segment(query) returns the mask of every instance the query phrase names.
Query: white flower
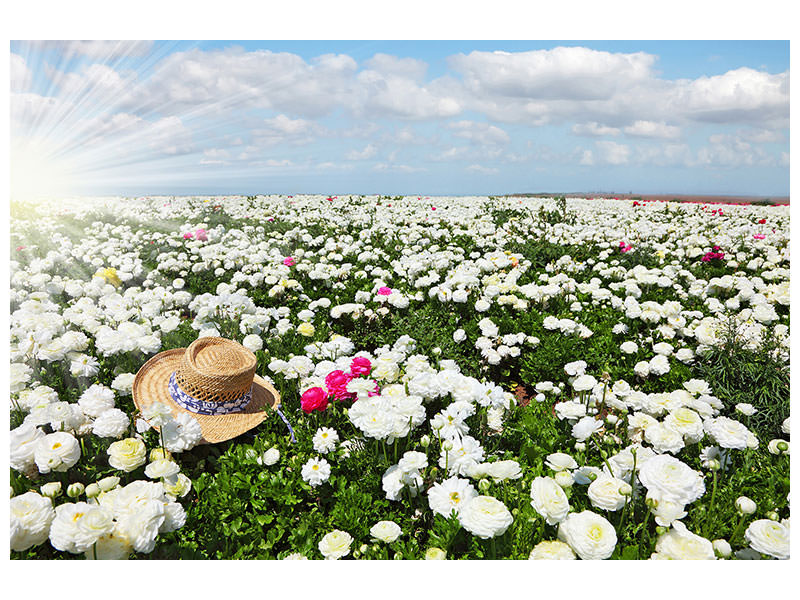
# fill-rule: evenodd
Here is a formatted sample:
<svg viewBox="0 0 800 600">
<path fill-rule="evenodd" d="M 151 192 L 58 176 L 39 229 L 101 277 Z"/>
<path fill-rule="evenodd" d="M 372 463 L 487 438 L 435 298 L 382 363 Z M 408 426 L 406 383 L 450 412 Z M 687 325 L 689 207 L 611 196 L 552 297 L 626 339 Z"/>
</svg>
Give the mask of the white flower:
<svg viewBox="0 0 800 600">
<path fill-rule="evenodd" d="M 55 516 L 52 501 L 32 491 L 29 491 L 11 499 L 9 504 L 11 523 L 11 539 L 10 546 L 13 551 L 23 551 L 40 544 L 47 540 L 52 522 Z"/>
<path fill-rule="evenodd" d="M 670 530 L 659 537 L 655 545 L 656 554 L 651 558 L 678 560 L 712 560 L 716 558 L 712 544 L 709 540 L 691 532 L 679 521 L 674 521 Z"/>
<path fill-rule="evenodd" d="M 347 555 L 350 551 L 350 546 L 353 540 L 349 533 L 339 530 L 334 530 L 324 536 L 318 545 L 321 554 L 327 559 L 335 560 Z"/>
<path fill-rule="evenodd" d="M 393 521 L 380 521 L 371 527 L 370 534 L 376 539 L 387 543 L 391 543 L 397 540 L 402 532 L 402 528 Z"/>
<path fill-rule="evenodd" d="M 129 473 L 145 463 L 147 459 L 147 451 L 144 442 L 135 438 L 128 438 L 112 443 L 107 450 L 109 457 L 109 463 L 112 467 Z"/>
<path fill-rule="evenodd" d="M 650 364 L 646 361 L 640 361 L 635 364 L 633 369 L 635 374 L 641 377 L 647 377 L 650 373 Z"/>
<path fill-rule="evenodd" d="M 466 504 L 478 495 L 476 491 L 468 480 L 457 477 L 452 477 L 440 483 L 435 483 L 427 490 L 429 506 L 431 510 L 447 518 L 451 516 L 452 511 L 459 513 Z"/>
<path fill-rule="evenodd" d="M 114 394 L 113 390 L 102 385 L 98 384 L 94 384 L 83 392 L 78 402 L 83 412 L 88 416 L 95 418 L 99 416 L 105 411 L 115 406 Z"/>
<path fill-rule="evenodd" d="M 572 401 L 565 401 L 555 404 L 554 409 L 558 418 L 561 420 L 566 419 L 580 419 L 586 415 L 586 405 L 580 402 Z"/>
<path fill-rule="evenodd" d="M 545 464 L 551 469 L 556 472 L 567 470 L 576 469 L 578 465 L 574 458 L 567 454 L 559 452 L 550 454 L 546 457 Z"/>
<path fill-rule="evenodd" d="M 308 558 L 304 555 L 300 553 L 293 553 L 284 557 L 283 560 L 308 560 Z"/>
<path fill-rule="evenodd" d="M 782 429 L 783 434 L 784 433 L 788 435 L 790 434 L 790 417 L 788 417 L 783 421 L 781 429 Z"/>
<path fill-rule="evenodd" d="M 91 505 L 84 502 L 60 504 L 55 510 L 55 517 L 50 527 L 49 538 L 53 547 L 59 550 L 77 554 L 85 552 L 101 537 L 114 529 L 113 513 L 105 507 L 95 504 Z"/>
<path fill-rule="evenodd" d="M 466 338 L 466 334 L 464 330 L 462 329 L 458 329 L 454 331 L 453 336 L 453 340 L 457 343 L 463 342 Z"/>
<path fill-rule="evenodd" d="M 585 416 L 572 426 L 572 436 L 580 442 L 587 440 L 593 434 L 602 429 L 603 423 L 592 416 Z"/>
<path fill-rule="evenodd" d="M 128 416 L 122 410 L 115 408 L 111 408 L 106 410 L 96 418 L 92 426 L 92 432 L 99 437 L 103 437 L 120 438 L 126 431 L 130 423 Z"/>
<path fill-rule="evenodd" d="M 178 473 L 176 476 L 163 480 L 164 491 L 166 496 L 174 498 L 184 497 L 191 491 L 192 485 L 191 481 L 187 476 L 182 473 Z"/>
<path fill-rule="evenodd" d="M 610 557 L 614 550 L 617 542 L 617 537 L 613 526 L 605 518 L 590 511 L 569 514 L 559 525 L 558 534 L 559 539 L 567 543 L 582 560 L 591 560 L 606 559 Z"/>
<path fill-rule="evenodd" d="M 443 446 L 438 465 L 442 468 L 447 468 L 450 475 L 467 475 L 471 467 L 474 463 L 482 461 L 484 457 L 484 450 L 476 439 L 470 436 L 465 436 L 460 439 L 456 438 L 451 441 L 452 447 L 449 451 Z"/>
<path fill-rule="evenodd" d="M 790 533 L 788 525 L 767 519 L 761 519 L 750 524 L 745 532 L 745 538 L 753 549 L 761 553 L 780 559 L 788 559 L 790 554 Z"/>
<path fill-rule="evenodd" d="M 671 427 L 663 423 L 658 422 L 647 427 L 644 433 L 645 440 L 651 444 L 656 452 L 661 453 L 668 452 L 674 454 L 678 453 L 684 446 L 684 441 L 682 435 L 677 431 Z"/>
<path fill-rule="evenodd" d="M 123 560 L 128 558 L 132 551 L 132 547 L 126 537 L 120 534 L 116 528 L 112 532 L 104 534 L 98 538 L 94 545 L 85 551 L 84 555 L 87 560 Z"/>
<path fill-rule="evenodd" d="M 750 416 L 754 415 L 757 411 L 753 405 L 748 403 L 739 403 L 735 405 L 735 410 L 746 416 Z"/>
<path fill-rule="evenodd" d="M 427 455 L 423 453 L 415 451 L 406 451 L 398 463 L 398 466 L 402 471 L 407 473 L 415 471 L 419 471 L 427 467 L 428 465 Z"/>
<path fill-rule="evenodd" d="M 753 500 L 748 497 L 744 496 L 739 496 L 735 502 L 736 507 L 739 512 L 743 515 L 749 515 L 755 513 L 757 509 L 757 505 Z"/>
<path fill-rule="evenodd" d="M 694 379 L 690 379 L 683 384 L 685 389 L 691 393 L 697 396 L 702 395 L 711 394 L 711 389 L 708 383 L 703 380 Z"/>
<path fill-rule="evenodd" d="M 242 341 L 242 345 L 254 353 L 262 349 L 263 345 L 263 340 L 259 335 L 255 334 L 248 334 Z"/>
<path fill-rule="evenodd" d="M 167 459 L 160 459 L 149 463 L 145 469 L 145 475 L 152 479 L 158 479 L 163 478 L 168 479 L 172 478 L 179 473 L 180 469 L 176 463 Z"/>
<path fill-rule="evenodd" d="M 142 415 L 145 421 L 150 425 L 154 427 L 161 427 L 166 423 L 172 420 L 173 418 L 172 412 L 168 406 L 162 402 L 158 401 L 155 401 L 142 409 Z"/>
<path fill-rule="evenodd" d="M 46 474 L 52 471 L 64 472 L 77 463 L 81 455 L 80 446 L 76 438 L 69 433 L 63 432 L 57 432 L 43 436 L 38 442 L 34 452 L 34 460 L 40 473 Z"/>
<path fill-rule="evenodd" d="M 663 454 L 651 458 L 643 463 L 639 471 L 639 480 L 657 500 L 668 500 L 680 505 L 685 505 L 695 501 L 705 493 L 705 485 L 701 474 L 695 471 L 678 459 L 668 455 Z"/>
<path fill-rule="evenodd" d="M 748 439 L 750 432 L 744 425 L 727 417 L 722 416 L 712 419 L 706 419 L 704 422 L 704 429 L 721 447 L 726 448 L 744 449 L 748 447 Z"/>
<path fill-rule="evenodd" d="M 511 460 L 505 460 L 486 464 L 487 470 L 487 474 L 496 481 L 500 482 L 509 479 L 518 479 L 523 476 L 518 462 Z"/>
<path fill-rule="evenodd" d="M 202 438 L 202 429 L 198 421 L 193 417 L 187 413 L 181 412 L 175 418 L 164 423 L 162 427 L 162 433 L 166 448 L 171 452 L 182 452 L 191 449 L 199 443 Z"/>
<path fill-rule="evenodd" d="M 458 515 L 459 521 L 464 528 L 471 533 L 483 539 L 489 539 L 503 534 L 513 522 L 513 517 L 504 504 L 500 501 L 490 496 L 476 496 L 463 507 Z"/>
<path fill-rule="evenodd" d="M 545 518 L 546 521 L 550 526 L 560 522 L 565 519 L 570 509 L 569 501 L 563 489 L 553 478 L 547 477 L 537 477 L 532 481 L 530 495 L 532 500 L 531 504 L 535 511 Z"/>
<path fill-rule="evenodd" d="M 329 479 L 331 471 L 329 463 L 323 458 L 312 458 L 305 463 L 301 470 L 301 475 L 303 479 L 313 487 L 319 486 L 320 485 Z"/>
<path fill-rule="evenodd" d="M 620 344 L 620 349 L 623 353 L 628 354 L 632 354 L 637 352 L 638 348 L 637 344 L 632 341 L 627 341 Z"/>
<path fill-rule="evenodd" d="M 132 386 L 135 376 L 133 373 L 123 373 L 116 376 L 111 385 L 111 388 L 126 396 L 131 394 Z"/>
<path fill-rule="evenodd" d="M 45 437 L 45 433 L 39 428 L 31 424 L 23 424 L 10 431 L 10 467 L 22 473 L 26 473 L 34 467 L 35 461 L 34 456 L 36 447 L 41 439 Z"/>
<path fill-rule="evenodd" d="M 529 560 L 576 560 L 576 555 L 568 544 L 557 540 L 553 541 L 549 541 L 545 540 L 536 545 L 532 550 L 529 556 Z"/>
<path fill-rule="evenodd" d="M 263 453 L 262 457 L 261 457 L 264 465 L 269 466 L 276 464 L 280 458 L 280 451 L 276 448 L 272 447 Z"/>
<path fill-rule="evenodd" d="M 584 374 L 578 377 L 572 382 L 572 386 L 575 391 L 579 392 L 591 390 L 597 385 L 597 380 L 593 376 Z"/>
<path fill-rule="evenodd" d="M 631 494 L 632 488 L 628 483 L 620 479 L 606 475 L 602 475 L 590 484 L 586 491 L 593 506 L 602 510 L 613 511 L 621 509 L 629 499 Z"/>
<path fill-rule="evenodd" d="M 318 429 L 312 439 L 313 446 L 315 451 L 321 454 L 326 454 L 334 450 L 339 440 L 338 434 L 333 428 L 323 427 Z"/>
</svg>

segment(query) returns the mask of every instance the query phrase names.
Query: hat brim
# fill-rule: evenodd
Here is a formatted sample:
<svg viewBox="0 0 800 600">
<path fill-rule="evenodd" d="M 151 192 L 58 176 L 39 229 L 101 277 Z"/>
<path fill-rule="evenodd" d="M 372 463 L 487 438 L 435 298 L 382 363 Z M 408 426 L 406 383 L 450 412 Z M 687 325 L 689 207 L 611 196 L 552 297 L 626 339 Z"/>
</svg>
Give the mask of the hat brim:
<svg viewBox="0 0 800 600">
<path fill-rule="evenodd" d="M 133 402 L 141 412 L 154 402 L 159 401 L 169 407 L 175 416 L 183 412 L 195 418 L 201 426 L 203 438 L 201 443 L 218 443 L 234 438 L 259 425 L 266 417 L 265 407 L 276 408 L 280 405 L 280 396 L 273 386 L 257 375 L 254 376 L 251 400 L 243 411 L 224 415 L 203 415 L 186 410 L 174 402 L 168 391 L 168 385 L 171 374 L 177 370 L 186 348 L 180 348 L 162 352 L 149 359 L 136 374 L 132 387 Z"/>
</svg>

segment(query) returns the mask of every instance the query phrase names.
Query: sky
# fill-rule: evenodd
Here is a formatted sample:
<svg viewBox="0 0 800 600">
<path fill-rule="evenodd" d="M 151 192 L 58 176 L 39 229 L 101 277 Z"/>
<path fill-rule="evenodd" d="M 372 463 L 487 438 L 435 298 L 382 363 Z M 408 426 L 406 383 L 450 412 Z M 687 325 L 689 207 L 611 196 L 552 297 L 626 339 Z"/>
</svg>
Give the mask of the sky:
<svg viewBox="0 0 800 600">
<path fill-rule="evenodd" d="M 17 41 L 10 42 L 10 112 L 12 197 L 80 195 L 166 195 L 275 193 L 472 195 L 476 194 L 610 192 L 784 196 L 789 194 L 789 41 L 780 41 L 186 41 Z"/>
</svg>

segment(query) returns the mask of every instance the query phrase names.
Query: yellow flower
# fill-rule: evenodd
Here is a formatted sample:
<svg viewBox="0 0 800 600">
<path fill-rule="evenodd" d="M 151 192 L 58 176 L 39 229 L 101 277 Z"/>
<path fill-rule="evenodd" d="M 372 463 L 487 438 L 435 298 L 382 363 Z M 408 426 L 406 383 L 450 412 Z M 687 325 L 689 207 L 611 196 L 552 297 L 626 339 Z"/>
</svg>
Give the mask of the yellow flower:
<svg viewBox="0 0 800 600">
<path fill-rule="evenodd" d="M 94 276 L 99 277 L 103 279 L 107 282 L 117 287 L 121 285 L 122 283 L 121 279 L 118 277 L 116 269 L 112 267 L 107 268 L 98 270 Z"/>
<path fill-rule="evenodd" d="M 297 332 L 301 335 L 306 336 L 304 337 L 309 337 L 313 336 L 315 332 L 315 328 L 313 324 L 306 322 L 304 322 L 297 326 Z"/>
</svg>

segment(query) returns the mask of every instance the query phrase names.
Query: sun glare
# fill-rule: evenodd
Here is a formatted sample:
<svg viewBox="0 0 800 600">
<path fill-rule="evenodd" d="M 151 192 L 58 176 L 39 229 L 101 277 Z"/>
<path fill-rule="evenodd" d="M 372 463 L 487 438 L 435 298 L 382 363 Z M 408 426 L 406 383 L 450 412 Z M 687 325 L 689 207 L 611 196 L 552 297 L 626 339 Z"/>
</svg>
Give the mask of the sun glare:
<svg viewBox="0 0 800 600">
<path fill-rule="evenodd" d="M 38 146 L 18 144 L 12 147 L 10 158 L 10 197 L 12 201 L 38 201 L 52 199 L 69 195 L 74 188 L 69 166 L 67 161 L 50 157 L 47 152 Z"/>
</svg>

